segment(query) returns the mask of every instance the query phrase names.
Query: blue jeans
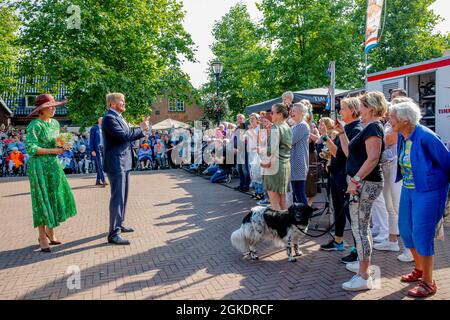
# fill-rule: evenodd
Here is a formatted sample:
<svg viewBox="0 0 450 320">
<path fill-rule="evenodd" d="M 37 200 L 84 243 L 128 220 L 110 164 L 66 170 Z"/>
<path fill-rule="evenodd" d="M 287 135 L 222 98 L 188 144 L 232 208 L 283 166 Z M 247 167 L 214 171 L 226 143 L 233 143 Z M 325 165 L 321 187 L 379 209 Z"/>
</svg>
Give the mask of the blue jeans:
<svg viewBox="0 0 450 320">
<path fill-rule="evenodd" d="M 259 195 L 263 195 L 264 193 L 263 184 L 261 183 L 254 182 L 255 193 Z"/>
<path fill-rule="evenodd" d="M 228 178 L 228 174 L 224 169 L 218 168 L 218 169 L 213 175 L 210 179 L 211 183 L 214 183 L 221 182 L 227 179 Z"/>
<path fill-rule="evenodd" d="M 291 181 L 294 203 L 300 203 L 307 204 L 306 189 L 306 180 L 299 180 L 297 181 Z"/>
<path fill-rule="evenodd" d="M 240 181 L 239 187 L 243 188 L 244 189 L 249 189 L 250 183 L 250 176 L 248 164 L 247 163 L 245 164 L 237 164 L 236 168 L 238 172 Z"/>
<path fill-rule="evenodd" d="M 442 217 L 444 213 L 448 190 L 448 188 L 425 192 L 419 192 L 414 189 L 410 189 L 402 187 L 400 200 L 399 219 L 399 228 L 400 234 L 406 248 L 415 248 L 421 256 L 434 256 L 434 244 L 435 230 L 436 226 Z"/>
<path fill-rule="evenodd" d="M 212 166 L 207 169 L 207 173 L 212 175 L 217 172 L 217 171 L 219 168 L 220 167 L 216 164 Z"/>
</svg>

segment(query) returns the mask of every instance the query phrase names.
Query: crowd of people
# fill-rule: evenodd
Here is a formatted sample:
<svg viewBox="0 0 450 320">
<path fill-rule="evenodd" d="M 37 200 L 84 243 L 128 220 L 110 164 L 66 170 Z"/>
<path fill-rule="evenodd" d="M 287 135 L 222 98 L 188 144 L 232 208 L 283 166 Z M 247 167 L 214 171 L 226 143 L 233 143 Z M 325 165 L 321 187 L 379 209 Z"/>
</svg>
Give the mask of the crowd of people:
<svg viewBox="0 0 450 320">
<path fill-rule="evenodd" d="M 15 130 L 2 124 L 0 127 L 0 177 L 8 175 L 25 175 L 29 156 L 25 147 L 26 137 L 25 130 Z"/>
<path fill-rule="evenodd" d="M 285 215 L 291 203 L 302 203 L 312 206 L 317 192 L 318 176 L 326 176 L 331 195 L 335 222 L 334 239 L 321 245 L 323 251 L 345 251 L 343 238 L 346 222 L 352 226 L 353 246 L 348 254 L 340 259 L 355 276 L 341 285 L 343 289 L 351 291 L 368 290 L 374 288 L 371 270 L 373 250 L 400 251 L 399 236 L 406 250 L 398 256 L 399 261 L 414 262 L 415 266 L 411 272 L 401 277 L 402 282 L 418 284 L 407 293 L 414 297 L 426 297 L 436 293 L 437 287 L 433 277 L 434 240 L 441 235 L 450 179 L 450 150 L 434 132 L 419 123 L 421 116 L 420 107 L 401 90 L 393 90 L 389 104 L 382 92 L 368 92 L 358 97 L 348 97 L 340 101 L 340 116 L 335 118 L 322 117 L 315 124 L 311 102 L 304 100 L 294 104 L 292 91 L 282 95 L 282 103 L 273 104 L 270 112 L 252 113 L 247 120 L 244 114 L 237 115 L 235 124 L 225 122 L 198 135 L 189 130 L 177 129 L 170 132 L 158 132 L 149 129 L 148 118 L 136 128 L 132 128 L 121 115 L 125 110 L 125 97 L 122 93 L 107 94 L 108 111 L 90 131 L 90 139 L 81 135 L 70 148 L 55 147 L 55 139 L 60 131 L 59 123 L 53 119 L 56 107 L 66 102 L 56 102 L 51 95 L 45 94 L 38 97 L 35 108 L 31 114 L 38 116 L 28 126 L 27 131 L 9 132 L 3 128 L 1 133 L 2 153 L 7 155 L 8 170 L 25 167 L 29 174 L 33 208 L 34 226 L 39 228 L 39 240 L 42 252 L 50 252 L 49 244 L 60 244 L 54 233 L 54 228 L 71 216 L 76 215 L 76 208 L 72 193 L 61 166 L 61 159 L 75 157 L 79 168 L 87 170 L 93 155 L 103 168 L 97 171 L 97 184 L 106 185 L 103 170 L 108 176 L 111 187 L 109 244 L 130 245 L 129 241 L 121 237 L 121 232 L 133 232 L 132 228 L 124 226 L 130 172 L 133 168 L 144 169 L 185 166 L 190 170 L 202 170 L 204 174 L 209 174 L 211 183 L 230 182 L 234 170 L 239 177 L 239 184 L 235 189 L 241 192 L 253 191 L 252 196 L 274 214 Z"/>
<path fill-rule="evenodd" d="M 172 130 L 158 131 L 154 130 L 143 138 L 133 143 L 133 170 L 149 170 L 168 169 L 180 167 L 171 160 L 171 153 L 174 148 L 181 140 L 177 137 L 173 138 Z M 99 173 L 98 167 L 101 168 L 100 157 L 95 156 L 100 153 L 98 145 L 102 142 L 98 142 L 90 138 L 96 136 L 96 131 L 83 134 L 74 134 L 73 141 L 69 146 L 58 158 L 63 170 L 67 174 L 78 174 Z M 0 177 L 13 176 L 27 176 L 27 164 L 29 156 L 25 147 L 27 134 L 25 129 L 17 129 L 3 125 L 0 128 Z M 96 180 L 105 182 L 104 176 Z"/>
<path fill-rule="evenodd" d="M 404 249 L 397 259 L 403 262 L 415 262 L 415 268 L 411 273 L 401 277 L 401 282 L 418 282 L 417 286 L 407 293 L 412 296 L 424 297 L 434 294 L 437 288 L 432 276 L 434 248 L 434 240 L 443 219 L 450 177 L 450 158 L 449 147 L 433 132 L 420 124 L 421 112 L 417 104 L 402 89 L 392 90 L 390 103 L 381 92 L 369 92 L 361 96 L 345 98 L 340 103 L 340 116 L 335 120 L 323 116 L 315 125 L 310 102 L 305 100 L 293 104 L 293 93 L 287 92 L 282 96 L 282 103 L 273 104 L 271 112 L 252 113 L 247 122 L 244 115 L 238 114 L 235 124 L 225 122 L 205 134 L 204 139 L 212 148 L 213 158 L 208 167 L 203 173 L 211 175 L 211 182 L 229 182 L 233 169 L 239 174 L 239 185 L 234 189 L 244 192 L 252 191 L 252 197 L 258 199 L 258 205 L 268 205 L 270 210 L 283 214 L 292 202 L 312 205 L 317 192 L 318 172 L 326 176 L 332 200 L 335 223 L 334 238 L 320 247 L 326 251 L 345 251 L 343 238 L 346 222 L 350 223 L 353 237 L 353 246 L 348 254 L 340 259 L 347 269 L 357 274 L 341 286 L 345 290 L 354 291 L 372 289 L 374 285 L 371 274 L 372 250 L 400 252 L 399 237 L 403 240 Z"/>
</svg>

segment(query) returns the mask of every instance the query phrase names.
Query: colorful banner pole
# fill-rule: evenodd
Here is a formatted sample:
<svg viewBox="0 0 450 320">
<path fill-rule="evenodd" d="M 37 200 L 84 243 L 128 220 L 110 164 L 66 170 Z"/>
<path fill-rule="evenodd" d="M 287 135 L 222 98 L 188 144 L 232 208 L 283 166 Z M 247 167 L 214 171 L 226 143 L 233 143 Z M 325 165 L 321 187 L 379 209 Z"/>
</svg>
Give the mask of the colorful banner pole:
<svg viewBox="0 0 450 320">
<path fill-rule="evenodd" d="M 378 30 L 380 29 L 382 12 L 383 10 L 384 0 L 368 0 L 367 3 L 366 26 L 365 55 L 365 83 L 367 88 L 368 63 L 368 55 L 371 49 L 375 48 L 378 44 Z"/>
<path fill-rule="evenodd" d="M 366 29 L 365 54 L 368 54 L 370 50 L 378 45 L 378 30 L 380 29 L 381 17 L 383 8 L 383 4 L 384 0 L 368 0 L 367 10 Z"/>
</svg>

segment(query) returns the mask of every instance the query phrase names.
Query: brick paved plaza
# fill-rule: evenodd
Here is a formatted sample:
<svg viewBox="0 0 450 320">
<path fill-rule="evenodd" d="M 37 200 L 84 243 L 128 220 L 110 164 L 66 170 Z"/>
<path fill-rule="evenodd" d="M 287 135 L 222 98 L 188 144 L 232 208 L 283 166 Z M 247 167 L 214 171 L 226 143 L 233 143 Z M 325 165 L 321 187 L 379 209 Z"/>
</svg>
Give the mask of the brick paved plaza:
<svg viewBox="0 0 450 320">
<path fill-rule="evenodd" d="M 101 188 L 93 186 L 95 179 L 87 176 L 73 176 L 69 178 L 77 203 L 78 215 L 65 223 L 56 231 L 63 245 L 53 247 L 51 255 L 38 252 L 37 234 L 32 225 L 31 203 L 28 180 L 24 178 L 0 180 L 0 206 L 1 210 L 0 241 L 0 299 L 294 299 L 405 299 L 406 290 L 412 286 L 400 283 L 399 276 L 411 270 L 413 264 L 397 262 L 397 254 L 375 251 L 373 263 L 381 267 L 381 289 L 350 294 L 341 289 L 341 284 L 353 276 L 338 259 L 347 252 L 321 252 L 318 246 L 329 238 L 305 238 L 302 248 L 304 255 L 295 263 L 288 263 L 285 251 L 263 244 L 260 250 L 260 260 L 255 262 L 243 259 L 231 246 L 229 238 L 232 231 L 238 228 L 243 217 L 255 203 L 248 195 L 234 191 L 224 186 L 211 184 L 202 178 L 191 175 L 180 170 L 133 174 L 127 214 L 126 225 L 135 228 L 136 232 L 124 235 L 132 242 L 131 246 L 113 246 L 107 244 L 109 187 Z M 440 291 L 431 299 L 450 299 L 450 229 L 447 224 L 445 242 L 436 242 L 435 278 Z M 68 290 L 66 269 L 71 266 L 78 266 L 81 270 L 81 289 Z M 345 236 L 350 240 L 350 230 Z"/>
</svg>

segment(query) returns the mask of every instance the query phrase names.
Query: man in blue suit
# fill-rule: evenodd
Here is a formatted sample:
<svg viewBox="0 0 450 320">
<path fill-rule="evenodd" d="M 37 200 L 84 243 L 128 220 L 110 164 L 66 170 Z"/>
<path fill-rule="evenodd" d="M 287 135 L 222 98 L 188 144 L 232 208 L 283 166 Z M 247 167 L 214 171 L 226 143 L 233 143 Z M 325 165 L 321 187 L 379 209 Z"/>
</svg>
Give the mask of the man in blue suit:
<svg viewBox="0 0 450 320">
<path fill-rule="evenodd" d="M 100 117 L 97 124 L 92 127 L 90 131 L 90 147 L 92 150 L 91 154 L 95 162 L 97 174 L 96 185 L 106 186 L 105 178 L 103 170 L 102 158 L 103 156 L 103 145 L 102 126 L 102 122 L 103 118 Z"/>
<path fill-rule="evenodd" d="M 126 207 L 127 203 L 130 172 L 132 168 L 132 152 L 131 143 L 134 141 L 144 137 L 149 128 L 148 120 L 147 119 L 136 128 L 132 128 L 121 115 L 125 110 L 125 98 L 123 94 L 119 93 L 111 93 L 106 96 L 107 104 L 109 109 L 103 119 L 102 125 L 104 148 L 103 166 L 111 185 L 110 214 L 110 228 L 108 236 L 108 242 L 112 244 L 121 245 L 130 245 L 129 241 L 122 238 L 121 232 L 133 232 L 133 228 L 128 228 L 123 225 L 125 218 Z"/>
</svg>

